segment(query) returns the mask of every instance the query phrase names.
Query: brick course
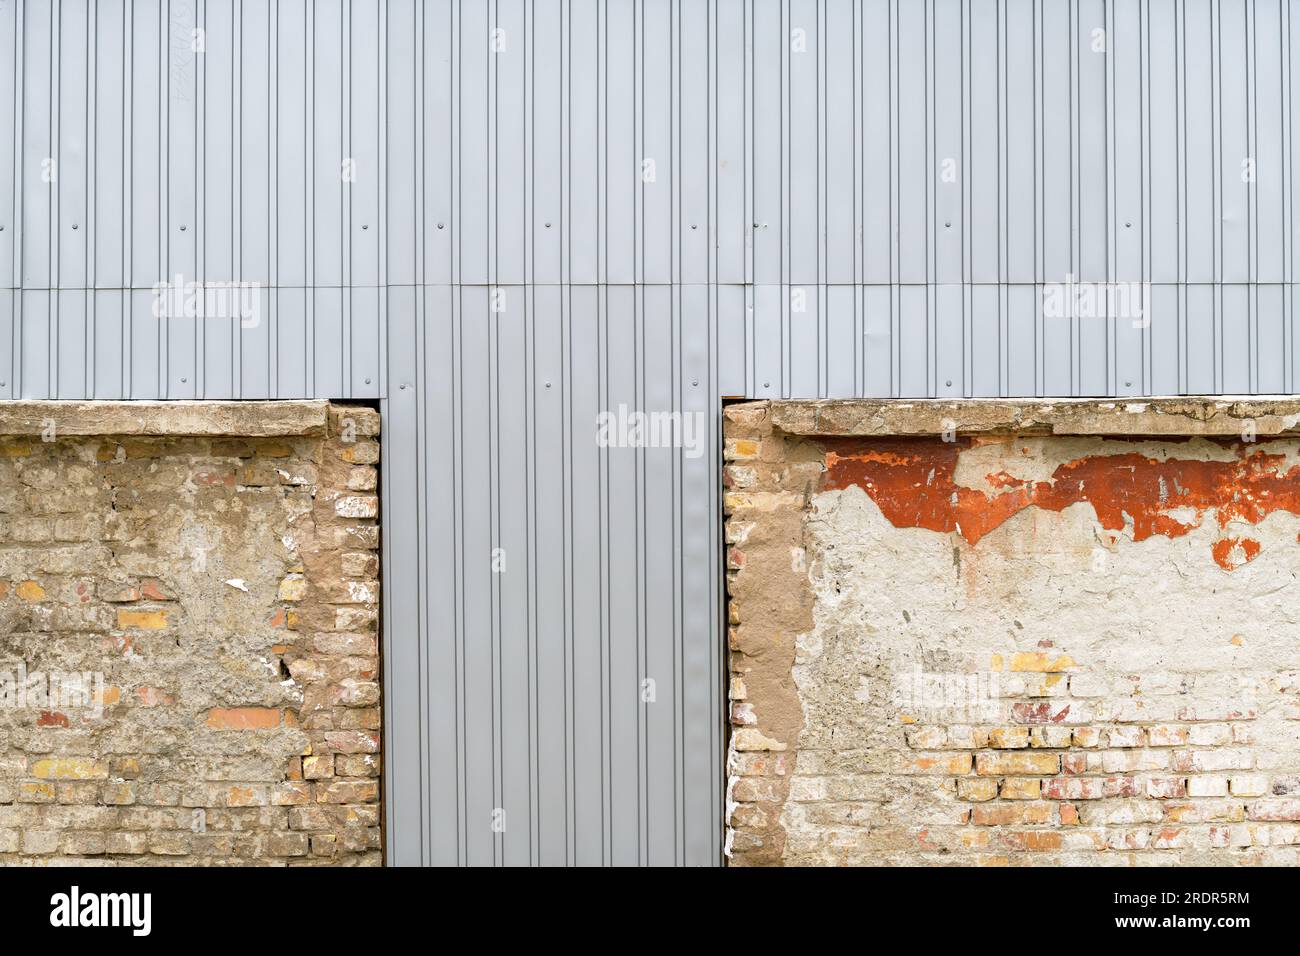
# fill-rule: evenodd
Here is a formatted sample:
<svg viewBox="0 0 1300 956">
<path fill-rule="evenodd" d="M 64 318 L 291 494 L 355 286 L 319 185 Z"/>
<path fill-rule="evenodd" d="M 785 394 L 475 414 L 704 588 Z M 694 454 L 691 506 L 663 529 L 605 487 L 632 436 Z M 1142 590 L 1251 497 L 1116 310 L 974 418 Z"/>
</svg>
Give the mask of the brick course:
<svg viewBox="0 0 1300 956">
<path fill-rule="evenodd" d="M 250 434 L 97 435 L 87 421 L 123 422 L 125 415 L 56 410 L 45 435 L 0 438 L 0 670 L 102 674 L 102 714 L 84 702 L 8 698 L 0 713 L 0 863 L 375 865 L 381 862 L 379 785 L 381 726 L 378 644 L 378 414 L 368 407 L 329 406 L 317 428 L 298 427 L 311 417 L 277 403 L 221 403 L 211 414 L 186 402 L 195 422 L 250 424 Z"/>
</svg>

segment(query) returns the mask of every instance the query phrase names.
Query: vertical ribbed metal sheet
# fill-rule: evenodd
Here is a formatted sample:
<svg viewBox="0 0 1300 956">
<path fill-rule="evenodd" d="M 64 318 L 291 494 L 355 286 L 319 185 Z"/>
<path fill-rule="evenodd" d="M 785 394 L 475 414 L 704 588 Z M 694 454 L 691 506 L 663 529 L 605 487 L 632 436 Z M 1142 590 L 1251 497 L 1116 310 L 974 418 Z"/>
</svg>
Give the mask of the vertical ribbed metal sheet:
<svg viewBox="0 0 1300 956">
<path fill-rule="evenodd" d="M 385 420 L 386 797 L 391 860 L 403 863 L 718 863 L 721 849 L 723 693 L 718 456 L 596 447 L 596 414 L 617 407 L 704 411 L 716 447 L 720 396 L 1099 396 L 1295 392 L 1298 357 L 1294 324 L 1298 0 L 283 0 L 22 0 L 0 3 L 0 128 L 16 133 L 0 146 L 0 398 L 380 398 Z M 152 317 L 153 284 L 179 273 L 190 279 L 257 281 L 264 286 L 261 323 Z M 1067 279 L 1151 283 L 1151 321 L 1044 318 L 1043 287 Z M 644 677 L 656 679 L 657 701 L 640 701 Z M 505 549 L 506 573 L 493 573 L 494 548 Z"/>
</svg>

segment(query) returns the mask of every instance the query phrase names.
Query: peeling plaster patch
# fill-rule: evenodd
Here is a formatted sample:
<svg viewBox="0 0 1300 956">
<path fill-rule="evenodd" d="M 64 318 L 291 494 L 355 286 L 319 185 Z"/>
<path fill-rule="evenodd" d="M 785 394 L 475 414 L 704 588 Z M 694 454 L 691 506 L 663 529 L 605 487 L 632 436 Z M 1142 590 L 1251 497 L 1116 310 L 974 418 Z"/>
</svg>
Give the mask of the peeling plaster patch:
<svg viewBox="0 0 1300 956">
<path fill-rule="evenodd" d="M 935 439 L 883 438 L 879 439 L 826 439 L 828 469 L 822 486 L 826 491 L 856 485 L 864 489 L 895 527 L 918 527 L 946 533 L 956 531 L 972 546 L 1012 516 L 1031 506 L 1058 512 L 1078 502 L 1090 505 L 1102 527 L 1115 532 L 1130 529 L 1134 542 L 1156 535 L 1183 537 L 1211 511 L 1222 529 L 1235 520 L 1255 525 L 1277 510 L 1300 515 L 1300 466 L 1288 465 L 1292 449 L 1278 453 L 1265 446 L 1239 445 L 1227 459 L 1156 457 L 1133 451 L 1086 455 L 1055 464 L 1048 480 L 1019 479 L 1004 470 L 986 473 L 985 484 L 992 493 L 962 485 L 955 479 L 962 457 L 973 452 L 969 441 L 943 442 Z"/>
<path fill-rule="evenodd" d="M 1256 558 L 1261 550 L 1260 542 L 1250 538 L 1224 538 L 1215 543 L 1212 550 L 1215 562 L 1225 570 L 1232 571 Z"/>
</svg>

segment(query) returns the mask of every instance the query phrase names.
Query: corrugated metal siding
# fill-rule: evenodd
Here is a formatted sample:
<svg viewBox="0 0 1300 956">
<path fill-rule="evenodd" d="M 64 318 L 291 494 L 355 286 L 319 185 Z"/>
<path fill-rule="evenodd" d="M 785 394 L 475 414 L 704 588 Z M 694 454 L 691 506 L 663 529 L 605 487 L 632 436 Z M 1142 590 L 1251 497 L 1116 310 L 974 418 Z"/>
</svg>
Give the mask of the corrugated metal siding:
<svg viewBox="0 0 1300 956">
<path fill-rule="evenodd" d="M 722 778 L 717 463 L 666 450 L 599 450 L 593 442 L 596 412 L 619 405 L 706 411 L 716 440 L 718 396 L 1115 395 L 1295 391 L 1293 218 L 1296 2 L 1280 0 L 426 0 L 32 0 L 0 4 L 0 127 L 18 134 L 0 152 L 0 398 L 380 397 L 386 421 L 387 788 L 392 858 L 400 862 L 717 862 Z M 153 319 L 151 286 L 174 275 L 263 282 L 263 322 Z M 1116 319 L 1043 319 L 1043 285 L 1076 279 L 1152 282 L 1151 327 Z M 641 677 L 656 677 L 658 702 L 639 703 Z M 506 548 L 508 573 L 491 573 L 492 548 Z M 508 810 L 504 835 L 489 828 L 495 807 Z M 206 30 L 206 53 L 190 52 L 194 27 Z"/>
</svg>

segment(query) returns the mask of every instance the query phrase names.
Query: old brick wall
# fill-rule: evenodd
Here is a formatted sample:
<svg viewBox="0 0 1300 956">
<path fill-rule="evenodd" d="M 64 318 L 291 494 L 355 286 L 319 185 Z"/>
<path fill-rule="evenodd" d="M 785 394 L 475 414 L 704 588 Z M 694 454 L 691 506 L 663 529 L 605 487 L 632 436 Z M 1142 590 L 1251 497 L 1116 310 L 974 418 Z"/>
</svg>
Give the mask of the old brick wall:
<svg viewBox="0 0 1300 956">
<path fill-rule="evenodd" d="M 1135 865 L 1300 863 L 1300 643 L 1294 581 L 1300 565 L 1300 436 L 1293 435 L 1296 407 L 1188 401 L 1030 407 L 926 403 L 750 403 L 726 409 L 725 435 L 732 732 L 728 790 L 728 843 L 731 864 Z"/>
<path fill-rule="evenodd" d="M 0 416 L 0 513 L 0 863 L 377 864 L 381 861 L 379 794 L 380 701 L 378 648 L 378 414 L 369 408 L 306 403 L 5 403 Z"/>
</svg>

